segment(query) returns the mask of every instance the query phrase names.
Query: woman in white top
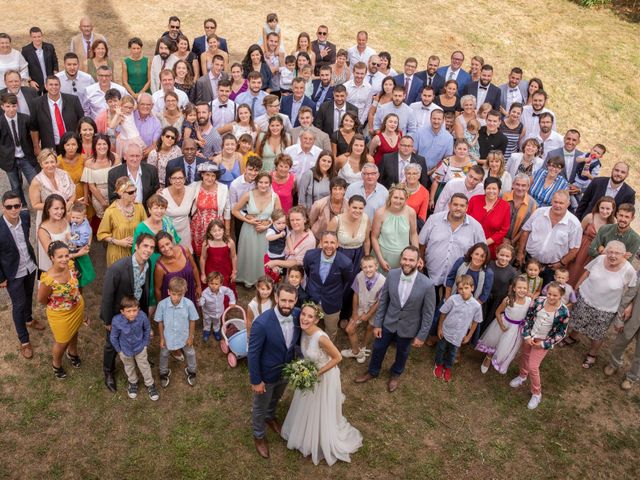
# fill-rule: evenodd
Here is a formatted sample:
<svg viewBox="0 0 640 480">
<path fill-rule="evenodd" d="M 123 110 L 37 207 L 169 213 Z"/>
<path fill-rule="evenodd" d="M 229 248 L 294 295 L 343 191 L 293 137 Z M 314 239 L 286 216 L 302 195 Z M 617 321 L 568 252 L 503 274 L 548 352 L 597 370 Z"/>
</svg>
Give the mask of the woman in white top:
<svg viewBox="0 0 640 480">
<path fill-rule="evenodd" d="M 635 286 L 637 278 L 635 270 L 627 260 L 626 246 L 621 241 L 613 240 L 607 244 L 603 253 L 586 265 L 585 271 L 575 287 L 578 294 L 578 300 L 573 309 L 572 315 L 571 330 L 564 344 L 568 345 L 575 344 L 578 340 L 578 332 L 586 335 L 591 341 L 590 348 L 582 364 L 585 369 L 591 368 L 596 362 L 598 353 L 604 341 L 608 328 L 615 317 L 623 294 L 626 288 Z"/>
<path fill-rule="evenodd" d="M 236 110 L 236 117 L 235 121 L 218 128 L 218 132 L 221 136 L 227 133 L 231 133 L 239 140 L 243 134 L 250 134 L 254 142 L 259 131 L 254 122 L 253 115 L 250 108 L 247 104 L 240 104 Z"/>
<path fill-rule="evenodd" d="M 18 50 L 12 49 L 11 38 L 7 33 L 0 33 L 0 89 L 5 88 L 4 75 L 6 71 L 15 71 L 19 72 L 21 78 L 25 82 L 29 80 L 28 65 L 27 61 Z M 39 86 L 34 81 L 30 81 L 31 86 L 37 89 Z"/>
<path fill-rule="evenodd" d="M 93 155 L 89 157 L 85 160 L 81 181 L 87 184 L 90 194 L 91 201 L 98 217 L 102 219 L 105 209 L 109 206 L 108 195 L 108 172 L 112 167 L 121 163 L 119 157 L 111 149 L 111 143 L 109 137 L 103 134 L 96 134 L 93 139 L 92 148 Z"/>
<path fill-rule="evenodd" d="M 38 259 L 38 268 L 43 271 L 47 271 L 51 268 L 52 264 L 50 257 L 44 254 L 48 249 L 51 242 L 58 241 L 67 242 L 70 229 L 67 219 L 67 211 L 64 199 L 59 194 L 53 194 L 48 196 L 44 204 L 44 209 L 42 221 L 37 231 L 39 256 Z M 86 246 L 79 250 L 84 255 L 88 253 L 90 247 Z"/>
<path fill-rule="evenodd" d="M 522 152 L 518 152 L 512 153 L 506 165 L 506 169 L 513 179 L 519 172 L 528 175 L 532 180 L 534 175 L 543 165 L 543 159 L 538 156 L 541 150 L 541 146 L 537 140 L 533 138 L 529 138 L 522 144 Z"/>
<path fill-rule="evenodd" d="M 369 162 L 374 163 L 373 157 L 366 152 L 365 137 L 361 134 L 355 134 L 351 140 L 348 151 L 344 154 L 336 158 L 336 168 L 338 172 L 338 177 L 343 178 L 349 185 L 362 180 L 361 170 L 364 165 Z"/>
<path fill-rule="evenodd" d="M 502 194 L 512 191 L 512 176 L 505 168 L 505 163 L 504 154 L 498 150 L 488 152 L 486 165 L 483 168 L 485 172 L 485 178 L 490 177 L 499 178 L 502 184 L 501 193 Z"/>
<path fill-rule="evenodd" d="M 190 213 L 195 200 L 198 183 L 193 183 L 185 187 L 185 175 L 181 167 L 179 168 L 166 172 L 166 178 L 168 182 L 168 186 L 161 191 L 161 195 L 168 201 L 168 205 L 165 215 L 169 217 L 173 220 L 174 227 L 181 238 L 180 245 L 192 252 L 192 239 L 190 227 Z"/>
</svg>

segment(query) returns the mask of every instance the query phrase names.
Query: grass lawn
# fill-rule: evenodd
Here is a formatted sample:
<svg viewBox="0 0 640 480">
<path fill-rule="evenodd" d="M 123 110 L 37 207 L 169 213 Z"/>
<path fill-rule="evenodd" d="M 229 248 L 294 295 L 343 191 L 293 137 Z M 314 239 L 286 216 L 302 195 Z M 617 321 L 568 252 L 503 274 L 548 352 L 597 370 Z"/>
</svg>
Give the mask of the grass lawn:
<svg viewBox="0 0 640 480">
<path fill-rule="evenodd" d="M 364 434 L 364 445 L 349 464 L 316 467 L 269 433 L 272 459 L 264 462 L 254 451 L 250 425 L 250 392 L 246 362 L 231 371 L 217 346 L 196 344 L 199 366 L 198 385 L 191 389 L 184 380 L 182 364 L 172 363 L 172 383 L 153 404 L 142 389 L 137 401 L 127 399 L 121 370 L 118 394 L 112 395 L 103 387 L 101 367 L 103 331 L 97 319 L 101 282 L 99 278 L 85 296 L 95 322 L 79 334 L 83 368 L 71 371 L 65 381 L 55 381 L 50 370 L 50 332 L 32 334 L 36 355 L 30 363 L 19 357 L 7 297 L 3 293 L 0 317 L 0 424 L 0 478 L 227 478 L 232 479 L 333 478 L 337 479 L 436 478 L 631 478 L 637 470 L 637 453 L 640 448 L 640 388 L 625 394 L 618 387 L 621 375 L 606 380 L 602 373 L 607 346 L 594 369 L 585 372 L 580 365 L 586 345 L 552 351 L 541 367 L 545 398 L 536 412 L 527 411 L 528 389 L 511 390 L 507 382 L 517 372 L 514 364 L 506 376 L 479 373 L 481 355 L 466 348 L 454 370 L 454 381 L 448 385 L 432 378 L 433 348 L 414 350 L 397 393 L 386 394 L 384 378 L 359 387 L 351 381 L 363 369 L 350 359 L 341 364 L 346 416 Z M 583 132 L 583 149 L 599 141 L 609 148 L 604 164 L 620 159 L 637 166 L 636 157 L 640 154 L 638 81 L 640 28 L 605 10 L 587 10 L 563 0 L 533 0 L 526 3 L 482 0 L 432 1 L 426 5 L 405 0 L 387 3 L 378 0 L 337 2 L 281 1 L 272 9 L 217 2 L 207 10 L 195 8 L 203 2 L 182 2 L 177 10 L 172 2 L 142 1 L 104 0 L 97 11 L 96 2 L 36 1 L 31 3 L 4 0 L 3 23 L 18 47 L 27 43 L 28 28 L 37 23 L 62 56 L 82 14 L 92 14 L 96 30 L 107 35 L 117 59 L 122 57 L 128 37 L 141 35 L 149 51 L 172 14 L 179 14 L 189 38 L 200 33 L 202 19 L 211 15 L 219 21 L 219 33 L 230 41 L 232 59 L 240 59 L 244 48 L 255 39 L 268 11 L 278 11 L 288 52 L 293 48 L 297 31 L 313 33 L 318 23 L 329 24 L 331 40 L 344 48 L 355 43 L 355 29 L 368 29 L 372 48 L 390 50 L 395 68 L 400 69 L 404 56 L 416 55 L 422 70 L 430 53 L 439 54 L 445 65 L 452 50 L 460 48 L 470 57 L 478 53 L 495 67 L 496 84 L 503 82 L 511 66 L 522 66 L 526 77 L 540 76 L 551 96 L 549 107 L 557 113 L 560 132 L 575 126 Z M 97 246 L 92 255 L 99 269 L 104 250 Z M 288 391 L 280 407 L 283 418 L 292 395 Z M 632 168 L 631 183 L 640 186 L 637 168 Z M 150 350 L 157 363 L 157 339 Z M 338 347 L 346 346 L 346 337 L 339 337 Z"/>
</svg>

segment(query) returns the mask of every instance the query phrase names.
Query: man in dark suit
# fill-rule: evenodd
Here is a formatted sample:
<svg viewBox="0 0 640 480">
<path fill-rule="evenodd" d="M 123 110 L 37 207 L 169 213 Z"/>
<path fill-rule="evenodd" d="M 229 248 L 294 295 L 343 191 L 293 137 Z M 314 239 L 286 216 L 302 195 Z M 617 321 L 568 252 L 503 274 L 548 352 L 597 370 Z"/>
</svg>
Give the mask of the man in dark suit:
<svg viewBox="0 0 640 480">
<path fill-rule="evenodd" d="M 43 31 L 38 27 L 32 27 L 30 30 L 30 35 L 32 42 L 26 45 L 22 49 L 22 55 L 27 60 L 31 86 L 36 89 L 42 94 L 44 91 L 44 82 L 47 77 L 55 74 L 59 71 L 58 61 L 55 48 L 51 43 L 43 42 Z"/>
<path fill-rule="evenodd" d="M 577 158 L 585 154 L 583 152 L 577 149 L 581 136 L 579 131 L 575 129 L 570 129 L 565 133 L 564 140 L 564 144 L 562 148 L 554 149 L 545 153 L 545 159 L 556 157 L 563 158 L 565 165 L 560 173 L 571 184 L 574 182 L 578 165 Z"/>
<path fill-rule="evenodd" d="M 329 137 L 338 129 L 340 121 L 345 112 L 352 112 L 358 118 L 358 110 L 356 106 L 346 101 L 347 93 L 345 85 L 338 85 L 334 88 L 333 95 L 333 101 L 327 101 L 318 107 L 314 122 L 315 126 L 326 133 Z"/>
<path fill-rule="evenodd" d="M 460 97 L 462 92 L 468 83 L 471 82 L 471 77 L 469 73 L 465 71 L 462 67 L 464 60 L 464 54 L 460 51 L 454 51 L 451 56 L 451 65 L 440 67 L 437 71 L 438 75 L 443 78 L 444 82 L 452 79 L 457 81 L 458 87 L 458 97 Z"/>
<path fill-rule="evenodd" d="M 421 156 L 413 152 L 414 142 L 412 136 L 404 136 L 400 141 L 397 153 L 388 153 L 383 156 L 381 162 L 378 167 L 380 175 L 379 182 L 388 189 L 393 184 L 397 184 L 404 179 L 404 166 L 410 163 L 420 165 L 421 169 L 420 183 L 426 188 L 429 189 L 429 179 L 425 159 Z"/>
<path fill-rule="evenodd" d="M 33 102 L 38 96 L 37 90 L 28 86 L 21 86 L 22 80 L 19 73 L 15 71 L 10 70 L 4 73 L 4 77 L 6 88 L 0 90 L 0 96 L 6 93 L 11 93 L 17 96 L 18 104 L 18 110 L 19 112 L 30 116 Z"/>
<path fill-rule="evenodd" d="M 166 39 L 175 47 L 171 50 L 174 52 L 177 46 L 178 37 L 183 34 L 181 30 L 181 22 L 178 16 L 170 16 L 168 23 L 168 30 L 164 32 L 161 37 L 157 40 L 154 55 L 159 55 L 159 47 L 162 39 Z"/>
<path fill-rule="evenodd" d="M 378 377 L 389 345 L 395 340 L 396 346 L 396 359 L 390 370 L 390 377 L 388 383 L 388 392 L 396 391 L 399 381 L 399 377 L 403 372 L 412 346 L 421 347 L 426 339 L 433 319 L 436 304 L 434 283 L 427 277 L 418 271 L 419 250 L 413 246 L 407 246 L 401 254 L 401 268 L 393 269 L 388 272 L 386 282 L 382 290 L 374 322 L 374 342 L 368 371 L 355 379 L 355 383 L 363 383 Z"/>
<path fill-rule="evenodd" d="M 426 69 L 415 74 L 423 83 L 424 85 L 432 87 L 436 95 L 439 94 L 444 85 L 444 78 L 437 72 L 440 62 L 439 56 L 433 55 L 429 57 Z"/>
<path fill-rule="evenodd" d="M 129 144 L 124 153 L 124 163 L 110 169 L 108 173 L 108 192 L 109 204 L 117 199 L 118 195 L 115 189 L 115 185 L 118 178 L 123 177 L 129 177 L 136 186 L 136 201 L 145 205 L 149 197 L 154 194 L 159 190 L 159 181 L 156 167 L 146 163 L 141 163 L 143 156 L 141 147 L 137 144 Z"/>
<path fill-rule="evenodd" d="M 501 92 L 499 88 L 492 83 L 491 83 L 493 75 L 493 66 L 486 64 L 481 67 L 480 80 L 476 82 L 471 82 L 467 84 L 463 91 L 462 95 L 473 95 L 476 99 L 476 105 L 478 109 L 482 104 L 487 103 L 491 104 L 492 110 L 499 111 L 501 103 Z"/>
<path fill-rule="evenodd" d="M 148 261 L 155 249 L 155 239 L 151 234 L 143 233 L 136 239 L 134 255 L 119 260 L 110 266 L 106 271 L 104 276 L 100 317 L 106 329 L 106 338 L 103 357 L 103 370 L 105 378 L 105 384 L 111 392 L 116 392 L 115 370 L 117 353 L 110 341 L 111 324 L 113 317 L 119 313 L 120 302 L 124 296 L 132 296 L 138 300 L 140 309 L 148 314 L 148 307 L 149 291 L 152 272 Z"/>
<path fill-rule="evenodd" d="M 327 42 L 328 34 L 328 27 L 324 25 L 320 25 L 317 29 L 317 40 L 311 41 L 311 47 L 316 57 L 316 63 L 314 71 L 314 75 L 318 76 L 320 71 L 320 67 L 324 65 L 333 65 L 336 61 L 336 51 L 337 53 L 336 45 L 328 41 Z"/>
<path fill-rule="evenodd" d="M 45 81 L 46 94 L 34 100 L 31 116 L 31 133 L 35 155 L 37 156 L 42 148 L 55 148 L 63 134 L 68 131 L 75 131 L 79 120 L 85 115 L 78 96 L 60 93 L 60 79 L 55 76 L 49 76 Z"/>
<path fill-rule="evenodd" d="M 12 303 L 12 314 L 15 327 L 21 345 L 20 350 L 24 358 L 29 359 L 33 358 L 33 350 L 31 346 L 27 326 L 39 330 L 44 330 L 45 326 L 32 317 L 32 300 L 37 271 L 36 259 L 34 251 L 29 241 L 30 235 L 30 215 L 28 210 L 21 207 L 27 204 L 21 202 L 19 196 L 16 192 L 8 191 L 2 196 L 3 214 L 0 224 L 0 277 L 0 288 L 6 288 Z"/>
<path fill-rule="evenodd" d="M 306 289 L 311 299 L 322 307 L 324 314 L 324 324 L 325 330 L 330 339 L 335 342 L 344 292 L 349 287 L 352 276 L 353 265 L 348 257 L 342 253 L 337 251 L 338 241 L 336 233 L 327 231 L 322 234 L 320 243 L 321 247 L 307 251 L 303 260 L 303 266 L 307 280 Z"/>
<path fill-rule="evenodd" d="M 296 77 L 292 82 L 292 94 L 282 97 L 280 103 L 280 113 L 287 115 L 291 121 L 294 128 L 299 126 L 298 114 L 301 107 L 306 106 L 312 109 L 315 116 L 316 107 L 315 103 L 304 94 L 305 88 L 305 81 L 300 77 Z"/>
<path fill-rule="evenodd" d="M 193 182 L 201 180 L 201 175 L 197 170 L 198 165 L 206 162 L 207 160 L 196 155 L 197 149 L 194 139 L 185 139 L 183 142 L 182 151 L 183 155 L 167 162 L 166 171 L 169 172 L 179 168 L 185 173 L 185 185 L 188 185 Z"/>
<path fill-rule="evenodd" d="M 217 22 L 212 18 L 207 18 L 204 22 L 204 30 L 205 34 L 194 39 L 192 47 L 192 52 L 198 56 L 198 59 L 202 53 L 207 50 L 207 37 L 212 34 L 216 34 L 217 26 Z M 227 40 L 219 36 L 218 37 L 218 45 L 220 49 L 228 53 L 228 47 Z"/>
<path fill-rule="evenodd" d="M 333 87 L 331 84 L 331 67 L 328 65 L 324 65 L 320 67 L 319 78 L 312 81 L 313 89 L 311 97 L 312 100 L 317 106 L 325 102 L 333 99 Z"/>
<path fill-rule="evenodd" d="M 300 333 L 300 310 L 295 307 L 297 296 L 297 289 L 288 283 L 280 283 L 275 292 L 275 308 L 265 311 L 253 321 L 249 338 L 248 361 L 250 380 L 253 393 L 252 419 L 254 443 L 259 454 L 264 458 L 270 458 L 266 435 L 267 426 L 280 436 L 281 425 L 276 418 L 277 405 L 287 386 L 287 380 L 282 377 L 283 367 L 294 359 L 295 347 L 299 343 Z"/>
<path fill-rule="evenodd" d="M 404 102 L 408 105 L 417 101 L 420 100 L 420 96 L 423 84 L 423 81 L 417 77 L 415 73 L 418 64 L 416 58 L 410 57 L 405 60 L 404 67 L 404 73 L 393 78 L 396 85 L 404 86 L 405 96 Z"/>
<path fill-rule="evenodd" d="M 22 174 L 29 185 L 38 172 L 39 166 L 34 154 L 28 127 L 29 116 L 18 112 L 18 102 L 15 94 L 0 95 L 0 101 L 4 114 L 0 116 L 0 166 L 7 174 L 12 191 L 18 194 L 22 204 L 27 205 L 22 188 Z"/>
<path fill-rule="evenodd" d="M 212 60 L 212 64 L 209 71 L 198 79 L 195 86 L 196 92 L 196 102 L 205 102 L 209 103 L 214 100 L 217 96 L 218 85 L 221 80 L 229 80 L 229 76 L 223 71 L 224 65 L 224 58 L 220 55 L 215 55 Z"/>
<path fill-rule="evenodd" d="M 585 191 L 576 210 L 576 215 L 580 221 L 585 215 L 591 212 L 599 199 L 606 195 L 614 198 L 617 206 L 619 206 L 624 203 L 629 203 L 635 206 L 635 190 L 625 182 L 629 172 L 629 165 L 623 162 L 618 162 L 613 167 L 610 177 L 598 177 L 592 180 L 590 184 Z"/>
</svg>

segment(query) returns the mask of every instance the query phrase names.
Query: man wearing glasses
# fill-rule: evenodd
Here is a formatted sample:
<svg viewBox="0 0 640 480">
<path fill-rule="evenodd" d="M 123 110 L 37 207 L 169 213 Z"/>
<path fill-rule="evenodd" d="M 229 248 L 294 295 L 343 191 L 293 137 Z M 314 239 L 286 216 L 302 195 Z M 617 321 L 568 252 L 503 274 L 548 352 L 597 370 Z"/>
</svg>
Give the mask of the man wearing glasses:
<svg viewBox="0 0 640 480">
<path fill-rule="evenodd" d="M 164 32 L 157 42 L 155 51 L 154 55 L 159 55 L 159 46 L 162 39 L 166 39 L 173 43 L 175 47 L 173 50 L 177 47 L 177 41 L 178 37 L 182 34 L 181 29 L 181 23 L 180 19 L 176 16 L 170 16 L 168 24 L 168 30 Z"/>
<path fill-rule="evenodd" d="M 145 205 L 149 197 L 158 191 L 159 187 L 159 181 L 156 167 L 146 163 L 142 163 L 143 154 L 141 147 L 137 144 L 129 144 L 124 153 L 124 158 L 125 162 L 120 165 L 113 167 L 108 173 L 108 193 L 109 203 L 113 202 L 117 197 L 115 189 L 115 185 L 118 178 L 123 177 L 129 177 L 133 184 L 136 185 L 136 197 L 135 202 Z"/>
<path fill-rule="evenodd" d="M 105 97 L 105 93 L 110 89 L 114 89 L 120 92 L 121 97 L 129 95 L 124 87 L 112 81 L 112 70 L 106 65 L 98 67 L 97 72 L 98 82 L 86 88 L 83 101 L 83 107 L 85 114 L 95 120 L 99 113 L 106 109 L 107 105 Z"/>
<path fill-rule="evenodd" d="M 462 67 L 464 60 L 464 53 L 460 51 L 454 51 L 451 56 L 451 64 L 449 65 L 438 68 L 437 74 L 444 79 L 445 82 L 449 80 L 456 80 L 458 87 L 458 96 L 461 96 L 461 92 L 463 92 L 466 85 L 471 82 L 471 76 Z"/>
<path fill-rule="evenodd" d="M 42 331 L 46 327 L 32 317 L 32 299 L 37 270 L 35 253 L 29 241 L 30 221 L 30 215 L 28 209 L 22 210 L 22 203 L 18 194 L 12 191 L 8 191 L 2 196 L 3 214 L 0 224 L 0 250 L 4 253 L 0 257 L 0 288 L 6 288 L 12 303 L 12 314 L 15 327 L 20 343 L 20 352 L 25 359 L 32 359 L 33 353 L 27 327 Z"/>
<path fill-rule="evenodd" d="M 327 40 L 328 34 L 328 27 L 324 25 L 320 25 L 317 29 L 317 40 L 312 41 L 311 46 L 312 50 L 315 54 L 316 58 L 316 63 L 314 71 L 314 76 L 319 76 L 320 72 L 320 66 L 327 65 L 329 66 L 335 64 L 336 60 L 336 46 Z"/>
<path fill-rule="evenodd" d="M 151 95 L 145 92 L 141 92 L 138 97 L 138 107 L 133 113 L 136 126 L 146 147 L 143 151 L 143 155 L 146 159 L 150 151 L 154 149 L 162 131 L 162 125 L 156 116 L 152 115 L 152 111 L 154 103 Z"/>
<path fill-rule="evenodd" d="M 56 74 L 60 81 L 61 86 L 60 91 L 65 94 L 71 94 L 79 97 L 82 102 L 87 87 L 94 84 L 95 82 L 91 76 L 87 72 L 80 71 L 79 66 L 80 64 L 78 55 L 69 51 L 64 56 L 63 62 L 64 70 Z"/>
<path fill-rule="evenodd" d="M 0 91 L 0 96 L 7 94 L 14 94 L 18 101 L 18 112 L 26 115 L 30 115 L 31 103 L 38 97 L 38 93 L 34 88 L 27 86 L 22 86 L 22 79 L 17 71 L 13 70 L 9 70 L 4 73 L 4 79 L 6 87 Z"/>
</svg>

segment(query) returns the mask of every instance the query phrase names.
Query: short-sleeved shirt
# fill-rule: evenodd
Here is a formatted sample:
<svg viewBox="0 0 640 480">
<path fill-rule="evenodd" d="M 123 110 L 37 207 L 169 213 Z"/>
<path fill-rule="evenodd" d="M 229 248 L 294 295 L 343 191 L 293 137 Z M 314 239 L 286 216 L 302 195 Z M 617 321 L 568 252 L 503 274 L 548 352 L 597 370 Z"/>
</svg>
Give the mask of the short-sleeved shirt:
<svg viewBox="0 0 640 480">
<path fill-rule="evenodd" d="M 613 313 L 617 311 L 623 294 L 626 287 L 635 287 L 637 279 L 636 272 L 629 262 L 625 262 L 620 270 L 613 272 L 606 269 L 604 265 L 607 256 L 600 255 L 585 266 L 585 270 L 589 271 L 589 276 L 580 286 L 579 292 L 584 301 L 589 305 L 598 310 Z"/>
<path fill-rule="evenodd" d="M 482 314 L 482 309 L 480 303 L 473 297 L 465 301 L 460 294 L 454 294 L 447 299 L 439 311 L 446 315 L 443 325 L 443 337 L 450 343 L 456 346 L 461 346 L 462 341 L 468 332 L 473 322 L 477 323 L 481 323 L 483 319 Z"/>
<path fill-rule="evenodd" d="M 199 317 L 198 313 L 192 301 L 184 297 L 180 301 L 178 305 L 174 305 L 169 296 L 158 303 L 155 315 L 155 321 L 159 323 L 163 323 L 165 344 L 166 348 L 170 350 L 176 350 L 186 346 L 189 334 L 189 329 L 190 321 L 197 321 Z"/>
<path fill-rule="evenodd" d="M 564 217 L 553 227 L 549 216 L 551 207 L 543 207 L 536 210 L 527 221 L 521 229 L 530 233 L 526 246 L 526 251 L 534 258 L 544 264 L 551 264 L 560 261 L 571 249 L 580 247 L 582 235 L 582 228 L 579 220 L 571 213 L 567 211 Z"/>
</svg>

